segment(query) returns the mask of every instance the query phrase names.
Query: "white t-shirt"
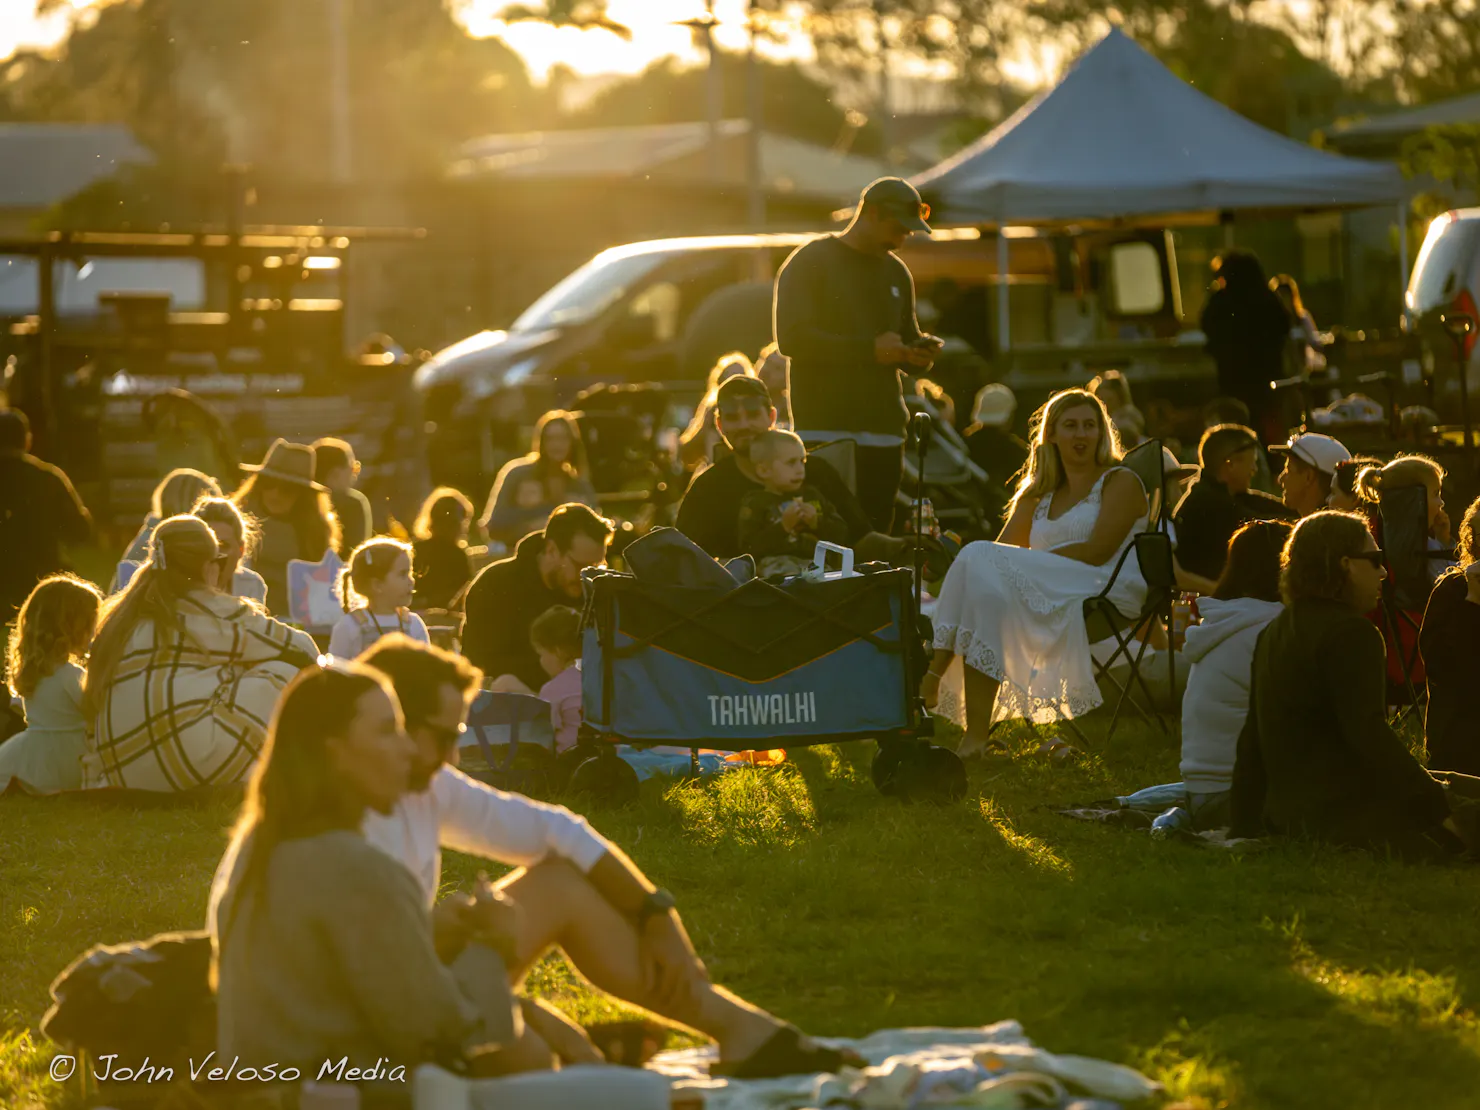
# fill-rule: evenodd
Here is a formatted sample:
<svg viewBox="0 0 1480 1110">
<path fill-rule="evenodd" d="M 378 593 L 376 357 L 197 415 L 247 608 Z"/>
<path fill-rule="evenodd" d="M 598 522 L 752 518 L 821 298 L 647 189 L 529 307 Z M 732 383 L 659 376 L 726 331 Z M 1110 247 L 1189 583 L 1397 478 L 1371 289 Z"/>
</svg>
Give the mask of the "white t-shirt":
<svg viewBox="0 0 1480 1110">
<path fill-rule="evenodd" d="M 552 855 L 565 859 L 586 874 L 608 850 L 608 842 L 592 829 L 585 819 L 564 808 L 489 787 L 448 766 L 437 771 L 428 790 L 405 795 L 389 817 L 368 811 L 361 830 L 368 841 L 402 863 L 413 873 L 431 906 L 439 889 L 442 846 L 514 866 L 531 866 Z"/>
<path fill-rule="evenodd" d="M 421 643 L 430 643 L 429 632 L 422 618 L 416 613 L 406 610 L 390 614 L 373 614 L 366 608 L 359 608 L 345 615 L 333 627 L 328 652 L 339 659 L 354 659 L 372 646 L 384 635 L 400 632 Z"/>
</svg>

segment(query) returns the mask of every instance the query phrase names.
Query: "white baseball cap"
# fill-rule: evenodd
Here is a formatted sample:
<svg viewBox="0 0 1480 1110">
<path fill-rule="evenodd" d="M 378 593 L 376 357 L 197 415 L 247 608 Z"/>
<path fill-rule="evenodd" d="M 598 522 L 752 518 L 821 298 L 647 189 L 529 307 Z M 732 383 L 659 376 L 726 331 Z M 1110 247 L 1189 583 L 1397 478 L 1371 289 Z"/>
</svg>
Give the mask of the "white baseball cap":
<svg viewBox="0 0 1480 1110">
<path fill-rule="evenodd" d="M 1268 447 L 1271 454 L 1294 456 L 1324 474 L 1334 475 L 1337 465 L 1352 458 L 1350 451 L 1336 439 L 1319 433 L 1302 433 L 1291 437 L 1287 444 Z"/>
</svg>

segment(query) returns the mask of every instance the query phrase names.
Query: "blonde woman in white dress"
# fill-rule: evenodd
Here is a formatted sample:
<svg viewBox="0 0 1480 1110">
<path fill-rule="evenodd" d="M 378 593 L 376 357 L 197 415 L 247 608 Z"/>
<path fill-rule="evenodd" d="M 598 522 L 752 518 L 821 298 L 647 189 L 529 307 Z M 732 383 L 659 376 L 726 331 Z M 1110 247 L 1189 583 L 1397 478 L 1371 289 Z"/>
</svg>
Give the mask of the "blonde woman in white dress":
<svg viewBox="0 0 1480 1110">
<path fill-rule="evenodd" d="M 1075 389 L 1056 393 L 1033 417 L 1032 452 L 1009 509 L 1009 517 L 997 541 L 980 541 L 964 547 L 947 573 L 935 611 L 935 652 L 921 691 L 928 706 L 936 706 L 947 667 L 959 656 L 964 665 L 965 737 L 958 752 L 965 757 L 987 750 L 989 729 L 996 721 L 1021 718 L 1040 724 L 1080 715 L 1101 704 L 1082 608 L 1083 601 L 1105 589 L 1119 557 L 1146 523 L 1149 501 L 1138 477 L 1118 465 L 1120 450 L 1104 405 L 1090 392 Z M 1126 560 L 1110 596 L 1122 614 L 1137 614 L 1144 600 L 1146 588 L 1134 556 Z"/>
</svg>

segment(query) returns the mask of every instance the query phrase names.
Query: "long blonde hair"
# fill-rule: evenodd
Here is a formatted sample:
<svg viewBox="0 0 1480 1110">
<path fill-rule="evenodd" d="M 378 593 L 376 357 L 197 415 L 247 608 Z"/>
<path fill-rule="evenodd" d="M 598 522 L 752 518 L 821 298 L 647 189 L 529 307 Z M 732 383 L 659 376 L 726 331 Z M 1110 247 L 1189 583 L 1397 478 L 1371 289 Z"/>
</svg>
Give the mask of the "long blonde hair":
<svg viewBox="0 0 1480 1110">
<path fill-rule="evenodd" d="M 189 594 L 206 586 L 206 565 L 220 557 L 219 545 L 209 525 L 195 516 L 175 516 L 161 522 L 151 534 L 148 556 L 122 591 L 104 600 L 84 682 L 83 713 L 91 721 L 101 708 L 103 697 L 135 628 L 145 619 L 153 622 L 160 636 L 184 637 L 184 628 L 179 616 L 180 602 Z"/>
<path fill-rule="evenodd" d="M 159 520 L 190 513 L 198 501 L 207 497 L 215 498 L 222 496 L 222 491 L 215 479 L 200 471 L 188 468 L 181 468 L 170 471 L 152 492 L 151 511 Z"/>
<path fill-rule="evenodd" d="M 1093 407 L 1100 423 L 1100 433 L 1095 452 L 1095 463 L 1101 467 L 1108 467 L 1119 461 L 1121 454 L 1119 442 L 1105 405 L 1095 394 L 1083 389 L 1068 389 L 1054 394 L 1034 414 L 1030 422 L 1031 451 L 1012 499 L 1012 509 L 1024 498 L 1040 499 L 1053 493 L 1065 480 L 1064 470 L 1057 446 L 1047 440 L 1056 424 L 1068 410 L 1079 407 Z"/>
<path fill-rule="evenodd" d="M 47 577 L 36 586 L 21 607 L 7 649 L 7 683 L 14 696 L 32 698 L 39 683 L 68 661 L 81 663 L 96 626 L 102 594 L 94 584 L 68 574 Z"/>
</svg>

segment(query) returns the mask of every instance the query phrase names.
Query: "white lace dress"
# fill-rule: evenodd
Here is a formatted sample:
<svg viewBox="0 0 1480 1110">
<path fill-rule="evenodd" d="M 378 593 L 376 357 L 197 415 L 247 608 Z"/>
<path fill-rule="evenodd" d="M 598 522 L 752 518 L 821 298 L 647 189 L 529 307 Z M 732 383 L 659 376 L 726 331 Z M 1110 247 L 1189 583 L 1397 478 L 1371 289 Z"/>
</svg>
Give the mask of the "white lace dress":
<svg viewBox="0 0 1480 1110">
<path fill-rule="evenodd" d="M 1051 498 L 1042 499 L 1034 512 L 1028 549 L 985 540 L 965 545 L 947 572 L 934 614 L 936 648 L 954 651 L 962 662 L 1000 682 L 992 721 L 1022 718 L 1041 724 L 1083 714 L 1101 705 L 1081 603 L 1104 590 L 1120 554 L 1147 522 L 1144 516 L 1133 525 L 1122 546 L 1104 565 L 1094 566 L 1055 554 L 1054 549 L 1089 540 L 1098 518 L 1105 472 L 1084 499 L 1054 520 L 1048 515 Z M 1127 559 L 1109 597 L 1123 614 L 1137 614 L 1147 591 L 1134 556 Z M 949 673 L 943 685 L 941 712 L 957 716 L 955 688 L 960 676 Z"/>
</svg>

